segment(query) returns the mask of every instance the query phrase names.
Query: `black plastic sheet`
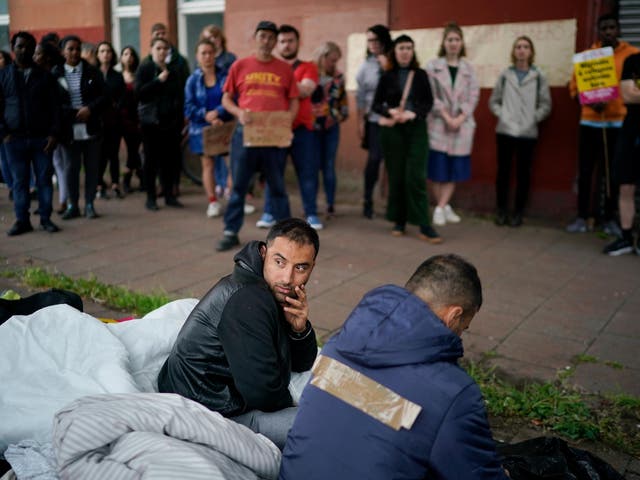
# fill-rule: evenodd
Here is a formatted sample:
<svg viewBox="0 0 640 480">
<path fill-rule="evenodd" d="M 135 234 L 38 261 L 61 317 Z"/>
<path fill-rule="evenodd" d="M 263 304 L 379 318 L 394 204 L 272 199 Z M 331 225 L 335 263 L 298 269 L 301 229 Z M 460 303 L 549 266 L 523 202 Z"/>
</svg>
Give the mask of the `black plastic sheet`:
<svg viewBox="0 0 640 480">
<path fill-rule="evenodd" d="M 497 448 L 502 460 L 503 465 L 509 472 L 512 479 L 517 480 L 552 479 L 575 480 L 624 480 L 624 478 L 607 463 L 598 457 L 584 450 L 571 447 L 563 440 L 553 437 L 540 437 L 514 444 L 500 444 Z"/>
</svg>

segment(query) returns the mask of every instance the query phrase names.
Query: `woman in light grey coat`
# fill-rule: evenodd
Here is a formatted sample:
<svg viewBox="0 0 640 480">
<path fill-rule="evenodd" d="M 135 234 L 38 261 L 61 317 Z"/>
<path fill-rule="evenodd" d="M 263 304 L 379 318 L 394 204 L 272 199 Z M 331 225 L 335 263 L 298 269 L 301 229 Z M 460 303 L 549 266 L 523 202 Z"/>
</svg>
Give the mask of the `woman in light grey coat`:
<svg viewBox="0 0 640 480">
<path fill-rule="evenodd" d="M 551 98 L 548 82 L 540 70 L 534 66 L 535 50 L 532 40 L 526 36 L 520 36 L 514 42 L 511 54 L 512 65 L 501 73 L 489 101 L 489 107 L 498 119 L 496 131 L 497 153 L 497 167 L 496 186 L 497 208 L 495 223 L 500 226 L 508 224 L 514 227 L 521 226 L 523 219 L 523 214 L 528 198 L 534 149 L 538 135 L 538 124 L 548 116 L 551 110 Z M 511 164 L 515 153 L 516 181 L 515 206 L 510 219 L 508 213 L 508 202 Z"/>
</svg>

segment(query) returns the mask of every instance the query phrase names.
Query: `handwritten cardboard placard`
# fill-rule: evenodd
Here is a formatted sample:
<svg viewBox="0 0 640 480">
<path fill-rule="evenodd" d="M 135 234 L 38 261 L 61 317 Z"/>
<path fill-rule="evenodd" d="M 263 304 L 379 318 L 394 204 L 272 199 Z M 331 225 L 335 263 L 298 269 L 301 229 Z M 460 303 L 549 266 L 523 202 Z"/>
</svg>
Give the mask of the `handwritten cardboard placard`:
<svg viewBox="0 0 640 480">
<path fill-rule="evenodd" d="M 619 95 L 618 81 L 613 54 L 613 50 L 610 46 L 604 48 L 585 51 L 574 55 L 573 60 L 579 94 L 580 104 L 588 104 L 606 102 L 616 99 Z"/>
<path fill-rule="evenodd" d="M 243 130 L 244 135 L 243 140 L 244 147 L 290 147 L 292 139 L 292 120 L 289 111 L 274 111 L 272 112 L 250 112 L 250 122 L 246 123 Z"/>
<path fill-rule="evenodd" d="M 203 128 L 202 133 L 202 138 L 205 155 L 210 156 L 222 155 L 227 154 L 230 150 L 231 139 L 236 125 L 236 121 L 230 121 L 218 126 L 208 126 Z"/>
</svg>

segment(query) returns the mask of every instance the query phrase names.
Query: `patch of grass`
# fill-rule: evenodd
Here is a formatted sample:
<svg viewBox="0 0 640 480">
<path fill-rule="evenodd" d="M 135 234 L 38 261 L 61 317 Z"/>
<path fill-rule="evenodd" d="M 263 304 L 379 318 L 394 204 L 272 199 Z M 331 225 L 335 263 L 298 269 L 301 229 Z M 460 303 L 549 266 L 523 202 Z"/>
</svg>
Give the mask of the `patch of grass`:
<svg viewBox="0 0 640 480">
<path fill-rule="evenodd" d="M 625 368 L 624 367 L 622 363 L 615 361 L 609 361 L 609 360 L 604 362 L 605 364 L 606 365 L 612 368 L 620 370 Z"/>
<path fill-rule="evenodd" d="M 0 275 L 9 278 L 16 278 L 28 286 L 38 288 L 54 288 L 72 291 L 83 297 L 110 308 L 117 309 L 137 316 L 141 316 L 162 306 L 171 300 L 168 295 L 162 293 L 146 294 L 135 292 L 123 287 L 105 284 L 100 282 L 93 275 L 86 278 L 74 279 L 63 274 L 36 267 L 29 267 L 24 269 L 14 270 L 0 270 Z"/>
<path fill-rule="evenodd" d="M 598 363 L 598 360 L 599 361 L 597 357 L 585 354 L 578 354 L 573 358 L 573 362 L 574 364 L 585 363 Z"/>
<path fill-rule="evenodd" d="M 588 395 L 564 385 L 561 379 L 555 382 L 531 382 L 517 387 L 498 377 L 495 369 L 479 363 L 465 362 L 465 368 L 480 386 L 490 415 L 512 418 L 519 418 L 572 440 L 583 440 L 600 441 L 617 449 L 635 456 L 640 455 L 640 399 L 627 395 L 608 396 Z"/>
</svg>

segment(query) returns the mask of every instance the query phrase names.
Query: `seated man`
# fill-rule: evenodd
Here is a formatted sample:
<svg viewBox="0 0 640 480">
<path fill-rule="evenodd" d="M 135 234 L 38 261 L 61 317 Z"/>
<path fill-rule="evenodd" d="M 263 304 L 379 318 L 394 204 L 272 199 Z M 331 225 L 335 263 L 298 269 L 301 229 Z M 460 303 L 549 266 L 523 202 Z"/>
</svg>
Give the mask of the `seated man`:
<svg viewBox="0 0 640 480">
<path fill-rule="evenodd" d="M 280 221 L 270 229 L 265 242 L 251 241 L 234 257 L 235 265 L 233 273 L 222 278 L 202 299 L 190 314 L 178 335 L 176 342 L 158 377 L 159 392 L 173 392 L 194 400 L 266 436 L 282 449 L 297 410 L 288 389 L 291 371 L 299 372 L 310 369 L 317 354 L 315 333 L 308 319 L 308 304 L 305 286 L 313 269 L 319 246 L 318 234 L 305 221 L 293 218 Z"/>
<path fill-rule="evenodd" d="M 313 368 L 313 378 L 303 391 L 297 417 L 287 439 L 280 472 L 280 479 L 441 479 L 506 479 L 496 454 L 480 390 L 473 380 L 456 362 L 464 354 L 460 337 L 482 304 L 481 284 L 475 268 L 457 255 L 438 255 L 428 259 L 417 269 L 404 288 L 388 285 L 369 292 L 354 310 L 339 333 L 328 341 Z"/>
</svg>

